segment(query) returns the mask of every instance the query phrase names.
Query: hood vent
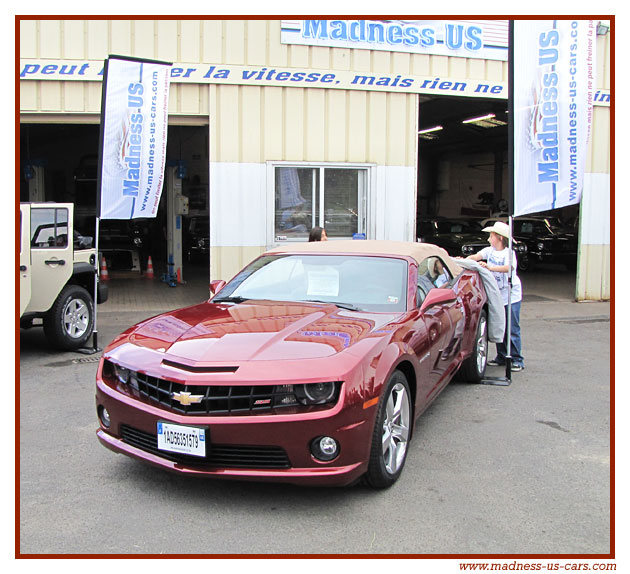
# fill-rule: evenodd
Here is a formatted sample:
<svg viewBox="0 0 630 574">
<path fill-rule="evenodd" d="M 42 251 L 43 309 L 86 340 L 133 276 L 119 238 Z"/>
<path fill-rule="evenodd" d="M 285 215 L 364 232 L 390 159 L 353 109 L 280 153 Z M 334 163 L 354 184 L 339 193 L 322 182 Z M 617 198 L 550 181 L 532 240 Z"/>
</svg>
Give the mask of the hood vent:
<svg viewBox="0 0 630 574">
<path fill-rule="evenodd" d="M 196 366 L 188 365 L 165 359 L 162 362 L 163 365 L 173 367 L 185 371 L 195 373 L 233 373 L 237 371 L 239 367 L 237 366 Z"/>
</svg>

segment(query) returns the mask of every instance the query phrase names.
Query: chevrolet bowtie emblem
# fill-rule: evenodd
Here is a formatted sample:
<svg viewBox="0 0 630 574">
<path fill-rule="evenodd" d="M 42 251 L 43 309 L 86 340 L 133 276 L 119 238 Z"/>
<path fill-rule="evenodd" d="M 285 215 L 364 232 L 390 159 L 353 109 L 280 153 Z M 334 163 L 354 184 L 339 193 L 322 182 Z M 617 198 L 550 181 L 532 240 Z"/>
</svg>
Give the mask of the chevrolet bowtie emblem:
<svg viewBox="0 0 630 574">
<path fill-rule="evenodd" d="M 173 399 L 179 402 L 183 405 L 186 406 L 193 404 L 200 403 L 205 395 L 194 395 L 189 392 L 176 392 L 171 395 Z"/>
</svg>

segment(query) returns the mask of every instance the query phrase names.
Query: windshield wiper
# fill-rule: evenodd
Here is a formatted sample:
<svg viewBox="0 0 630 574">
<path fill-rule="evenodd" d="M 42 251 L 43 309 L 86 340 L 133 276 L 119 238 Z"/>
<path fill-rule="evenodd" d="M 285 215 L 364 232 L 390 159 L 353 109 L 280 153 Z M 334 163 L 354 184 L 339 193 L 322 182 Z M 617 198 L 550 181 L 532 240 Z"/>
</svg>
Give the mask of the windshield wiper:
<svg viewBox="0 0 630 574">
<path fill-rule="evenodd" d="M 317 300 L 305 300 L 302 302 L 310 302 L 317 303 L 332 304 L 340 308 L 348 310 L 359 312 L 363 310 L 354 305 L 349 303 L 329 301 Z"/>
<path fill-rule="evenodd" d="M 227 297 L 220 297 L 212 299 L 212 303 L 228 302 L 235 303 L 241 303 L 246 301 L 250 299 L 247 298 L 238 296 L 234 296 L 234 297 L 229 296 Z"/>
</svg>

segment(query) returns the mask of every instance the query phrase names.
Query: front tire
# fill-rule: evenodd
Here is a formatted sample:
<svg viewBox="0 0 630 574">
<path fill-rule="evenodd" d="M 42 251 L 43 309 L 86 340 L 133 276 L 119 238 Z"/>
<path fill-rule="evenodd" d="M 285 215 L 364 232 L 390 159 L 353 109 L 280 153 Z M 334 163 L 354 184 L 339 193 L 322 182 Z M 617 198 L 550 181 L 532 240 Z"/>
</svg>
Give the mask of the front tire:
<svg viewBox="0 0 630 574">
<path fill-rule="evenodd" d="M 67 285 L 61 292 L 44 320 L 44 332 L 51 345 L 64 350 L 73 350 L 84 346 L 92 333 L 94 326 L 94 308 L 92 298 L 84 288 L 77 285 Z"/>
<path fill-rule="evenodd" d="M 533 271 L 535 265 L 534 260 L 527 256 L 526 256 L 518 259 L 517 266 L 518 271 L 523 272 L 529 272 Z"/>
<path fill-rule="evenodd" d="M 481 381 L 485 375 L 486 370 L 489 344 L 488 342 L 487 317 L 486 311 L 483 308 L 480 313 L 479 320 L 476 332 L 474 345 L 472 353 L 462 364 L 458 372 L 458 378 L 459 380 L 477 383 Z"/>
<path fill-rule="evenodd" d="M 399 371 L 395 371 L 390 378 L 380 401 L 372 439 L 372 443 L 367 473 L 365 478 L 368 485 L 376 489 L 387 488 L 394 484 L 400 476 L 406 460 L 409 440 L 411 435 L 412 413 L 411 395 L 408 383 L 403 373 Z"/>
</svg>

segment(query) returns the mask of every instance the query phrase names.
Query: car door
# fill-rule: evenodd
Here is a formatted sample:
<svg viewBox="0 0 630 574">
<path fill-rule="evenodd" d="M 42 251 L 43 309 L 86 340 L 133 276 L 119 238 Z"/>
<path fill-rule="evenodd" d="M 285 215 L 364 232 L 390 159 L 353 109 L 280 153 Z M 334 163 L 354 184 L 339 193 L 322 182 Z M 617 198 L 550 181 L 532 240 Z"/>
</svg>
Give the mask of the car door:
<svg viewBox="0 0 630 574">
<path fill-rule="evenodd" d="M 31 282 L 39 288 L 32 290 L 29 304 L 25 311 L 47 311 L 53 304 L 55 300 L 73 273 L 72 212 L 72 204 L 32 204 L 30 211 L 31 271 Z"/>
<path fill-rule="evenodd" d="M 429 362 L 426 390 L 428 398 L 440 389 L 449 379 L 448 375 L 454 368 L 463 333 L 463 307 L 459 300 L 436 303 L 424 309 L 421 314 L 427 331 Z M 420 263 L 418 270 L 419 290 L 426 295 L 431 289 L 450 288 L 452 280 L 448 269 L 438 257 L 430 257 Z M 446 273 L 446 282 L 443 281 Z"/>
<path fill-rule="evenodd" d="M 30 221 L 28 205 L 20 205 L 20 232 L 21 232 L 19 273 L 20 277 L 20 317 L 24 313 L 29 303 L 31 295 L 31 269 L 30 246 Z"/>
</svg>

